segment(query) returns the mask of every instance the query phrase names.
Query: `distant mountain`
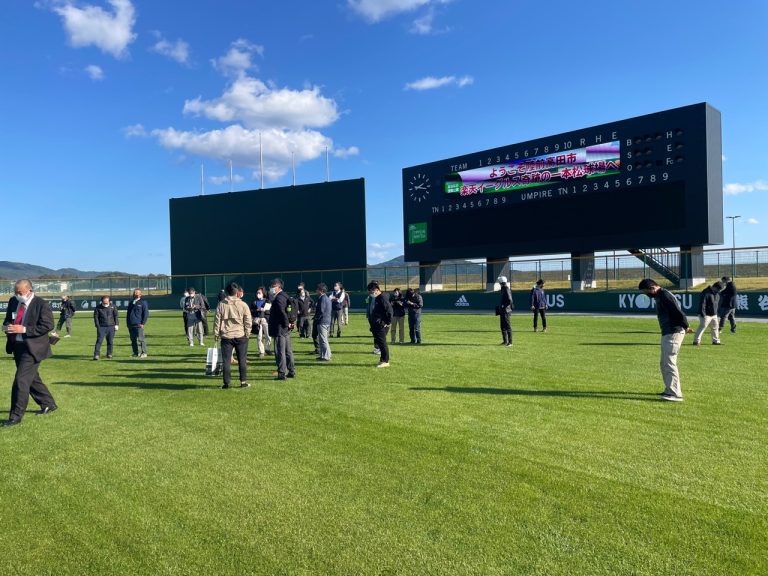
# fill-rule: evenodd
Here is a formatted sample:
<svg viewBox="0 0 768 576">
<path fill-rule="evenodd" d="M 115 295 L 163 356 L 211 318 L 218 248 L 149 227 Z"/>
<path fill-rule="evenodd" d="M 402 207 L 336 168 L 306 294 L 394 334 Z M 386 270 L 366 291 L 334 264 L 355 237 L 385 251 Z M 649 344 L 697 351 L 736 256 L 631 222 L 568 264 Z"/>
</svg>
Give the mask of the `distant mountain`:
<svg viewBox="0 0 768 576">
<path fill-rule="evenodd" d="M 46 267 L 22 263 L 6 261 L 0 261 L 0 279 L 9 280 L 16 280 L 22 278 L 31 278 L 59 279 L 72 278 L 89 278 L 109 276 L 126 276 L 129 274 L 123 272 L 83 271 L 72 268 L 63 268 L 55 270 Z"/>
</svg>

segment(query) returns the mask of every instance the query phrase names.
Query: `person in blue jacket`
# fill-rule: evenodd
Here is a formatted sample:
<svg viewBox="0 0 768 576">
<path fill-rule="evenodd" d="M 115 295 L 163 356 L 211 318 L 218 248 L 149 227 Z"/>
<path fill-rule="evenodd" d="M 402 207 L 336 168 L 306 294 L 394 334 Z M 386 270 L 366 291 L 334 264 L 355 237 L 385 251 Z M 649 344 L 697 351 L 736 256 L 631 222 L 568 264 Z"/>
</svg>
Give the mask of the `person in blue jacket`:
<svg viewBox="0 0 768 576">
<path fill-rule="evenodd" d="M 128 304 L 126 324 L 127 322 L 133 352 L 131 356 L 136 357 L 147 358 L 147 353 L 146 342 L 144 330 L 145 325 L 149 317 L 149 308 L 147 302 L 142 299 L 142 291 L 138 289 L 133 290 L 133 300 Z"/>
<path fill-rule="evenodd" d="M 548 308 L 544 287 L 545 283 L 543 279 L 539 279 L 536 283 L 535 287 L 530 291 L 530 306 L 533 313 L 533 324 L 534 332 L 536 332 L 538 327 L 538 316 L 541 315 L 542 325 L 542 333 L 547 331 L 546 309 Z"/>
</svg>

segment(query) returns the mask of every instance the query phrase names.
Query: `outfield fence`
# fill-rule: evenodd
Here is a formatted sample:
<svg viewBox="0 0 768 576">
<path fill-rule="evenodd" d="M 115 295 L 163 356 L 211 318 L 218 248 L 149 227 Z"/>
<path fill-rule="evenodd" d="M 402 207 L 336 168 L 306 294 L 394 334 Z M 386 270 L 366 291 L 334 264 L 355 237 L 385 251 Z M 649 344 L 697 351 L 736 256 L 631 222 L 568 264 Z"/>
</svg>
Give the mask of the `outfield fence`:
<svg viewBox="0 0 768 576">
<path fill-rule="evenodd" d="M 377 280 L 384 291 L 396 288 L 420 287 L 420 267 L 415 264 L 396 266 L 370 266 L 364 269 L 246 272 L 224 274 L 203 274 L 191 276 L 162 276 L 114 275 L 91 278 L 33 278 L 37 293 L 50 297 L 65 293 L 75 297 L 90 298 L 105 294 L 127 298 L 136 287 L 149 296 L 164 296 L 182 293 L 185 286 L 193 286 L 210 296 L 217 294 L 228 282 L 237 281 L 250 294 L 259 286 L 267 286 L 272 278 L 281 277 L 290 290 L 299 282 L 305 282 L 312 292 L 316 282 L 324 282 L 330 286 L 340 280 L 349 291 L 364 291 L 368 281 Z M 740 291 L 768 290 L 768 246 L 704 250 L 704 278 L 709 284 L 723 276 L 734 276 Z M 596 254 L 590 291 L 611 291 L 634 290 L 641 278 L 652 277 L 669 288 L 673 284 L 654 270 L 647 261 L 626 253 L 613 252 Z M 513 290 L 526 290 L 541 278 L 550 290 L 571 291 L 571 258 L 510 259 L 508 276 Z M 466 262 L 442 263 L 426 287 L 426 291 L 486 291 L 487 263 Z M 681 252 L 665 252 L 670 268 L 679 265 Z M 0 294 L 13 294 L 13 280 L 0 281 Z M 691 291 L 699 292 L 701 287 L 696 285 Z"/>
</svg>

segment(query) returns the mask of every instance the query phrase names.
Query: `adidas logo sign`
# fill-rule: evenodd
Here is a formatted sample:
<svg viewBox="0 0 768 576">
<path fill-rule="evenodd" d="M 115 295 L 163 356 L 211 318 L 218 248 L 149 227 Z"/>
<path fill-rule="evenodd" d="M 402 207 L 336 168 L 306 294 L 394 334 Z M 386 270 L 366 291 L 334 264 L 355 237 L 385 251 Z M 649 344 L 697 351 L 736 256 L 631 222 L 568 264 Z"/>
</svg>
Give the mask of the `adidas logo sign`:
<svg viewBox="0 0 768 576">
<path fill-rule="evenodd" d="M 464 295 L 461 295 L 459 299 L 455 302 L 455 306 L 458 307 L 466 307 L 470 306 L 470 304 Z"/>
</svg>

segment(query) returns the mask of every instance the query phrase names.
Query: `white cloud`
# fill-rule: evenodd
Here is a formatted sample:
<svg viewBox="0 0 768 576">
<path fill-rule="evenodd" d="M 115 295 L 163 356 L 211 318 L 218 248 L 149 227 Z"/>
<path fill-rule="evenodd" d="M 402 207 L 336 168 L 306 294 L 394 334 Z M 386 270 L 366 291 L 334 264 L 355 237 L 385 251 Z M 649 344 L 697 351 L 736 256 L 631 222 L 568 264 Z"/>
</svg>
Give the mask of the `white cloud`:
<svg viewBox="0 0 768 576">
<path fill-rule="evenodd" d="M 213 184 L 216 185 L 229 184 L 230 180 L 229 174 L 224 176 L 213 176 L 209 177 L 209 181 Z M 244 179 L 241 175 L 237 174 L 233 174 L 232 181 L 235 183 L 239 183 L 244 181 Z"/>
<path fill-rule="evenodd" d="M 414 90 L 421 91 L 435 89 L 448 86 L 454 86 L 462 88 L 473 83 L 474 81 L 473 77 L 469 76 L 455 77 L 457 76 L 450 76 L 438 77 L 428 76 L 405 85 L 405 90 Z"/>
<path fill-rule="evenodd" d="M 355 156 L 359 154 L 359 148 L 355 146 L 351 146 L 347 148 L 342 148 L 334 149 L 333 153 L 335 157 L 344 158 L 351 156 Z"/>
<path fill-rule="evenodd" d="M 347 0 L 348 6 L 355 12 L 370 22 L 377 22 L 400 13 L 412 11 L 423 6 L 431 4 L 431 0 Z"/>
<path fill-rule="evenodd" d="M 735 195 L 757 191 L 768 191 L 768 181 L 760 180 L 748 183 L 730 183 L 725 185 L 723 189 L 724 194 L 729 195 Z"/>
<path fill-rule="evenodd" d="M 277 128 L 294 130 L 306 127 L 323 127 L 331 124 L 338 119 L 339 114 L 335 101 L 321 95 L 318 87 L 296 90 L 286 88 L 278 89 L 269 87 L 261 80 L 241 74 L 227 89 L 221 97 L 210 100 L 203 100 L 199 97 L 185 102 L 183 110 L 185 114 L 202 115 L 211 119 L 223 122 L 241 122 L 248 128 Z"/>
<path fill-rule="evenodd" d="M 93 81 L 99 81 L 104 79 L 104 73 L 101 67 L 92 64 L 85 67 L 85 71 Z"/>
<path fill-rule="evenodd" d="M 158 40 L 152 47 L 151 50 L 155 52 L 170 58 L 181 64 L 189 64 L 189 44 L 185 41 L 181 39 L 177 39 L 174 43 L 166 39 L 158 32 L 153 33 Z"/>
<path fill-rule="evenodd" d="M 55 6 L 52 10 L 60 15 L 72 46 L 77 47 L 83 47 L 93 45 L 117 58 L 127 56 L 127 47 L 137 36 L 132 30 L 136 20 L 134 8 L 130 0 L 107 0 L 115 12 L 105 10 L 99 6 L 86 5 L 81 8 L 74 5 L 71 0 L 66 0 L 63 4 Z"/>
<path fill-rule="evenodd" d="M 223 161 L 232 160 L 236 165 L 258 170 L 259 166 L 260 148 L 259 130 L 251 130 L 236 124 L 222 129 L 200 132 L 182 131 L 171 128 L 153 130 L 152 133 L 165 148 L 203 157 L 213 158 Z M 274 128 L 260 131 L 263 148 L 264 175 L 267 180 L 274 180 L 282 176 L 289 170 L 293 153 L 297 163 L 317 158 L 324 153 L 326 147 L 332 147 L 332 141 L 321 133 L 311 130 L 285 130 Z"/>
<path fill-rule="evenodd" d="M 126 138 L 137 137 L 141 137 L 148 136 L 145 127 L 140 123 L 138 124 L 131 125 L 122 129 L 123 134 Z"/>
<path fill-rule="evenodd" d="M 753 218 L 748 218 L 746 221 L 747 224 L 754 225 L 758 225 L 759 223 L 759 221 L 757 219 Z"/>
<path fill-rule="evenodd" d="M 233 41 L 227 54 L 216 59 L 211 60 L 212 66 L 224 74 L 231 75 L 237 75 L 250 69 L 255 67 L 252 60 L 254 55 L 263 56 L 264 50 L 263 46 L 254 44 L 243 38 Z"/>
<path fill-rule="evenodd" d="M 392 253 L 397 249 L 399 253 L 401 250 L 401 245 L 393 242 L 372 242 L 368 244 L 367 256 L 369 263 L 376 263 L 391 259 L 396 255 Z"/>
</svg>

